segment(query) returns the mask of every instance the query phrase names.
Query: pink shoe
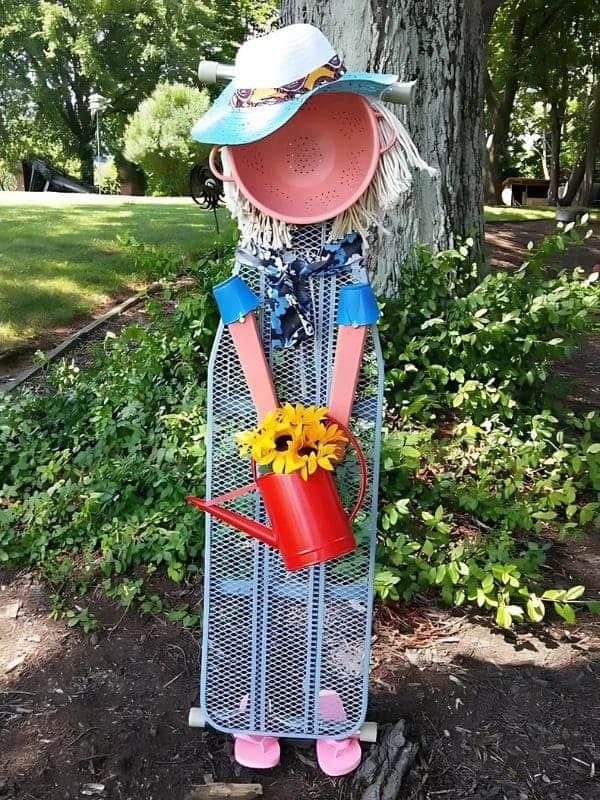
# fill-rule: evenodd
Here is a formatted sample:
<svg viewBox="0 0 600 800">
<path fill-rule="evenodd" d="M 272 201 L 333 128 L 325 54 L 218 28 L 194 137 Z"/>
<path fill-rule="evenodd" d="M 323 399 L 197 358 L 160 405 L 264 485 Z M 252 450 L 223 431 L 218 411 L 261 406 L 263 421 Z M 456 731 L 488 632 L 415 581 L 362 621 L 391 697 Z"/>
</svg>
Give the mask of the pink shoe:
<svg viewBox="0 0 600 800">
<path fill-rule="evenodd" d="M 236 761 L 243 766 L 258 769 L 267 769 L 275 767 L 280 762 L 280 747 L 278 738 L 267 736 L 242 734 L 234 735 L 234 756 Z"/>
<path fill-rule="evenodd" d="M 266 769 L 275 767 L 280 762 L 280 746 L 277 738 L 268 736 L 244 734 L 236 734 L 234 738 L 234 758 L 242 766 L 258 769 Z M 240 702 L 240 709 L 245 710 L 248 703 L 248 695 L 244 695 Z"/>
<path fill-rule="evenodd" d="M 362 753 L 358 738 L 353 737 L 342 739 L 320 738 L 316 740 L 316 750 L 318 763 L 324 773 L 330 776 L 335 777 L 347 774 L 357 768 L 361 761 Z M 344 721 L 346 717 L 342 701 L 337 692 L 330 690 L 322 690 L 319 694 L 319 715 L 321 719 L 331 721 Z"/>
</svg>

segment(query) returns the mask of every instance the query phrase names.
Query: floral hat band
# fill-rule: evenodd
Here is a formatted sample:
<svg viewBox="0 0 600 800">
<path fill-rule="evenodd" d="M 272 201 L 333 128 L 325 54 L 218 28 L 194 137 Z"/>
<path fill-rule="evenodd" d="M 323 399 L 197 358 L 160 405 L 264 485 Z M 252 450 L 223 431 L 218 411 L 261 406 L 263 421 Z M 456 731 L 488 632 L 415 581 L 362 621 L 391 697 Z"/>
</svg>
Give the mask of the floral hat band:
<svg viewBox="0 0 600 800">
<path fill-rule="evenodd" d="M 273 105 L 294 99 L 313 91 L 318 88 L 338 80 L 347 70 L 337 53 L 324 64 L 310 71 L 306 76 L 279 87 L 273 88 L 244 88 L 236 89 L 230 100 L 232 108 L 250 108 L 265 105 Z"/>
</svg>

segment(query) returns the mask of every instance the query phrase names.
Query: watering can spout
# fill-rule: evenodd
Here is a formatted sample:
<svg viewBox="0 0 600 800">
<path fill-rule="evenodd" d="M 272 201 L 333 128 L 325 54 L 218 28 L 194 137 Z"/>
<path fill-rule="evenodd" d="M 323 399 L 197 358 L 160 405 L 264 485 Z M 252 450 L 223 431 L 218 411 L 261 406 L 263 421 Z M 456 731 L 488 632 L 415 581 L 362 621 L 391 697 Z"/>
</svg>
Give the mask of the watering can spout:
<svg viewBox="0 0 600 800">
<path fill-rule="evenodd" d="M 187 502 L 193 504 L 227 524 L 247 534 L 272 547 L 277 547 L 277 537 L 270 528 L 240 514 L 229 510 L 222 507 L 213 502 L 192 496 L 186 497 Z"/>
</svg>

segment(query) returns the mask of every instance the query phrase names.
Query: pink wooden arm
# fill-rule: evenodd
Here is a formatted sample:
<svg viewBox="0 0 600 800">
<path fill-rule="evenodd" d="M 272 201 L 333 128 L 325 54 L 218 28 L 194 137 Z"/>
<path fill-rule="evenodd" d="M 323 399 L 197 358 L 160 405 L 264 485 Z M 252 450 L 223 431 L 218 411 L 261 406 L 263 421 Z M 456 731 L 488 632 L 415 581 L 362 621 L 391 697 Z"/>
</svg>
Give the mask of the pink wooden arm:
<svg viewBox="0 0 600 800">
<path fill-rule="evenodd" d="M 250 312 L 245 316 L 243 321 L 232 322 L 227 326 L 235 346 L 257 413 L 259 423 L 268 412 L 279 406 L 279 402 L 276 395 L 270 370 L 266 360 L 254 312 Z"/>
<path fill-rule="evenodd" d="M 364 325 L 355 326 L 349 325 L 343 325 L 339 327 L 328 406 L 331 417 L 347 425 L 350 418 L 361 364 L 364 345 L 368 327 Z"/>
</svg>

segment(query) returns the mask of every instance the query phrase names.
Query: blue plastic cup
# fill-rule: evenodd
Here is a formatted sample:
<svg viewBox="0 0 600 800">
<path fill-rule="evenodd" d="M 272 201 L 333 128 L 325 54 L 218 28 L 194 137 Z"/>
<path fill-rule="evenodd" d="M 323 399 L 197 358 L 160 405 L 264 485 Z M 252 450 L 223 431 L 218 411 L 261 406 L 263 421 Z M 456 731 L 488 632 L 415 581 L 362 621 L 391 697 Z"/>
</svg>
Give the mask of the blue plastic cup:
<svg viewBox="0 0 600 800">
<path fill-rule="evenodd" d="M 259 299 L 238 275 L 234 275 L 213 287 L 213 292 L 223 323 L 226 325 L 240 320 L 260 305 Z"/>
<path fill-rule="evenodd" d="M 344 286 L 340 289 L 337 316 L 337 324 L 341 326 L 358 326 L 375 324 L 378 320 L 380 315 L 375 296 L 369 283 L 352 284 Z"/>
</svg>

